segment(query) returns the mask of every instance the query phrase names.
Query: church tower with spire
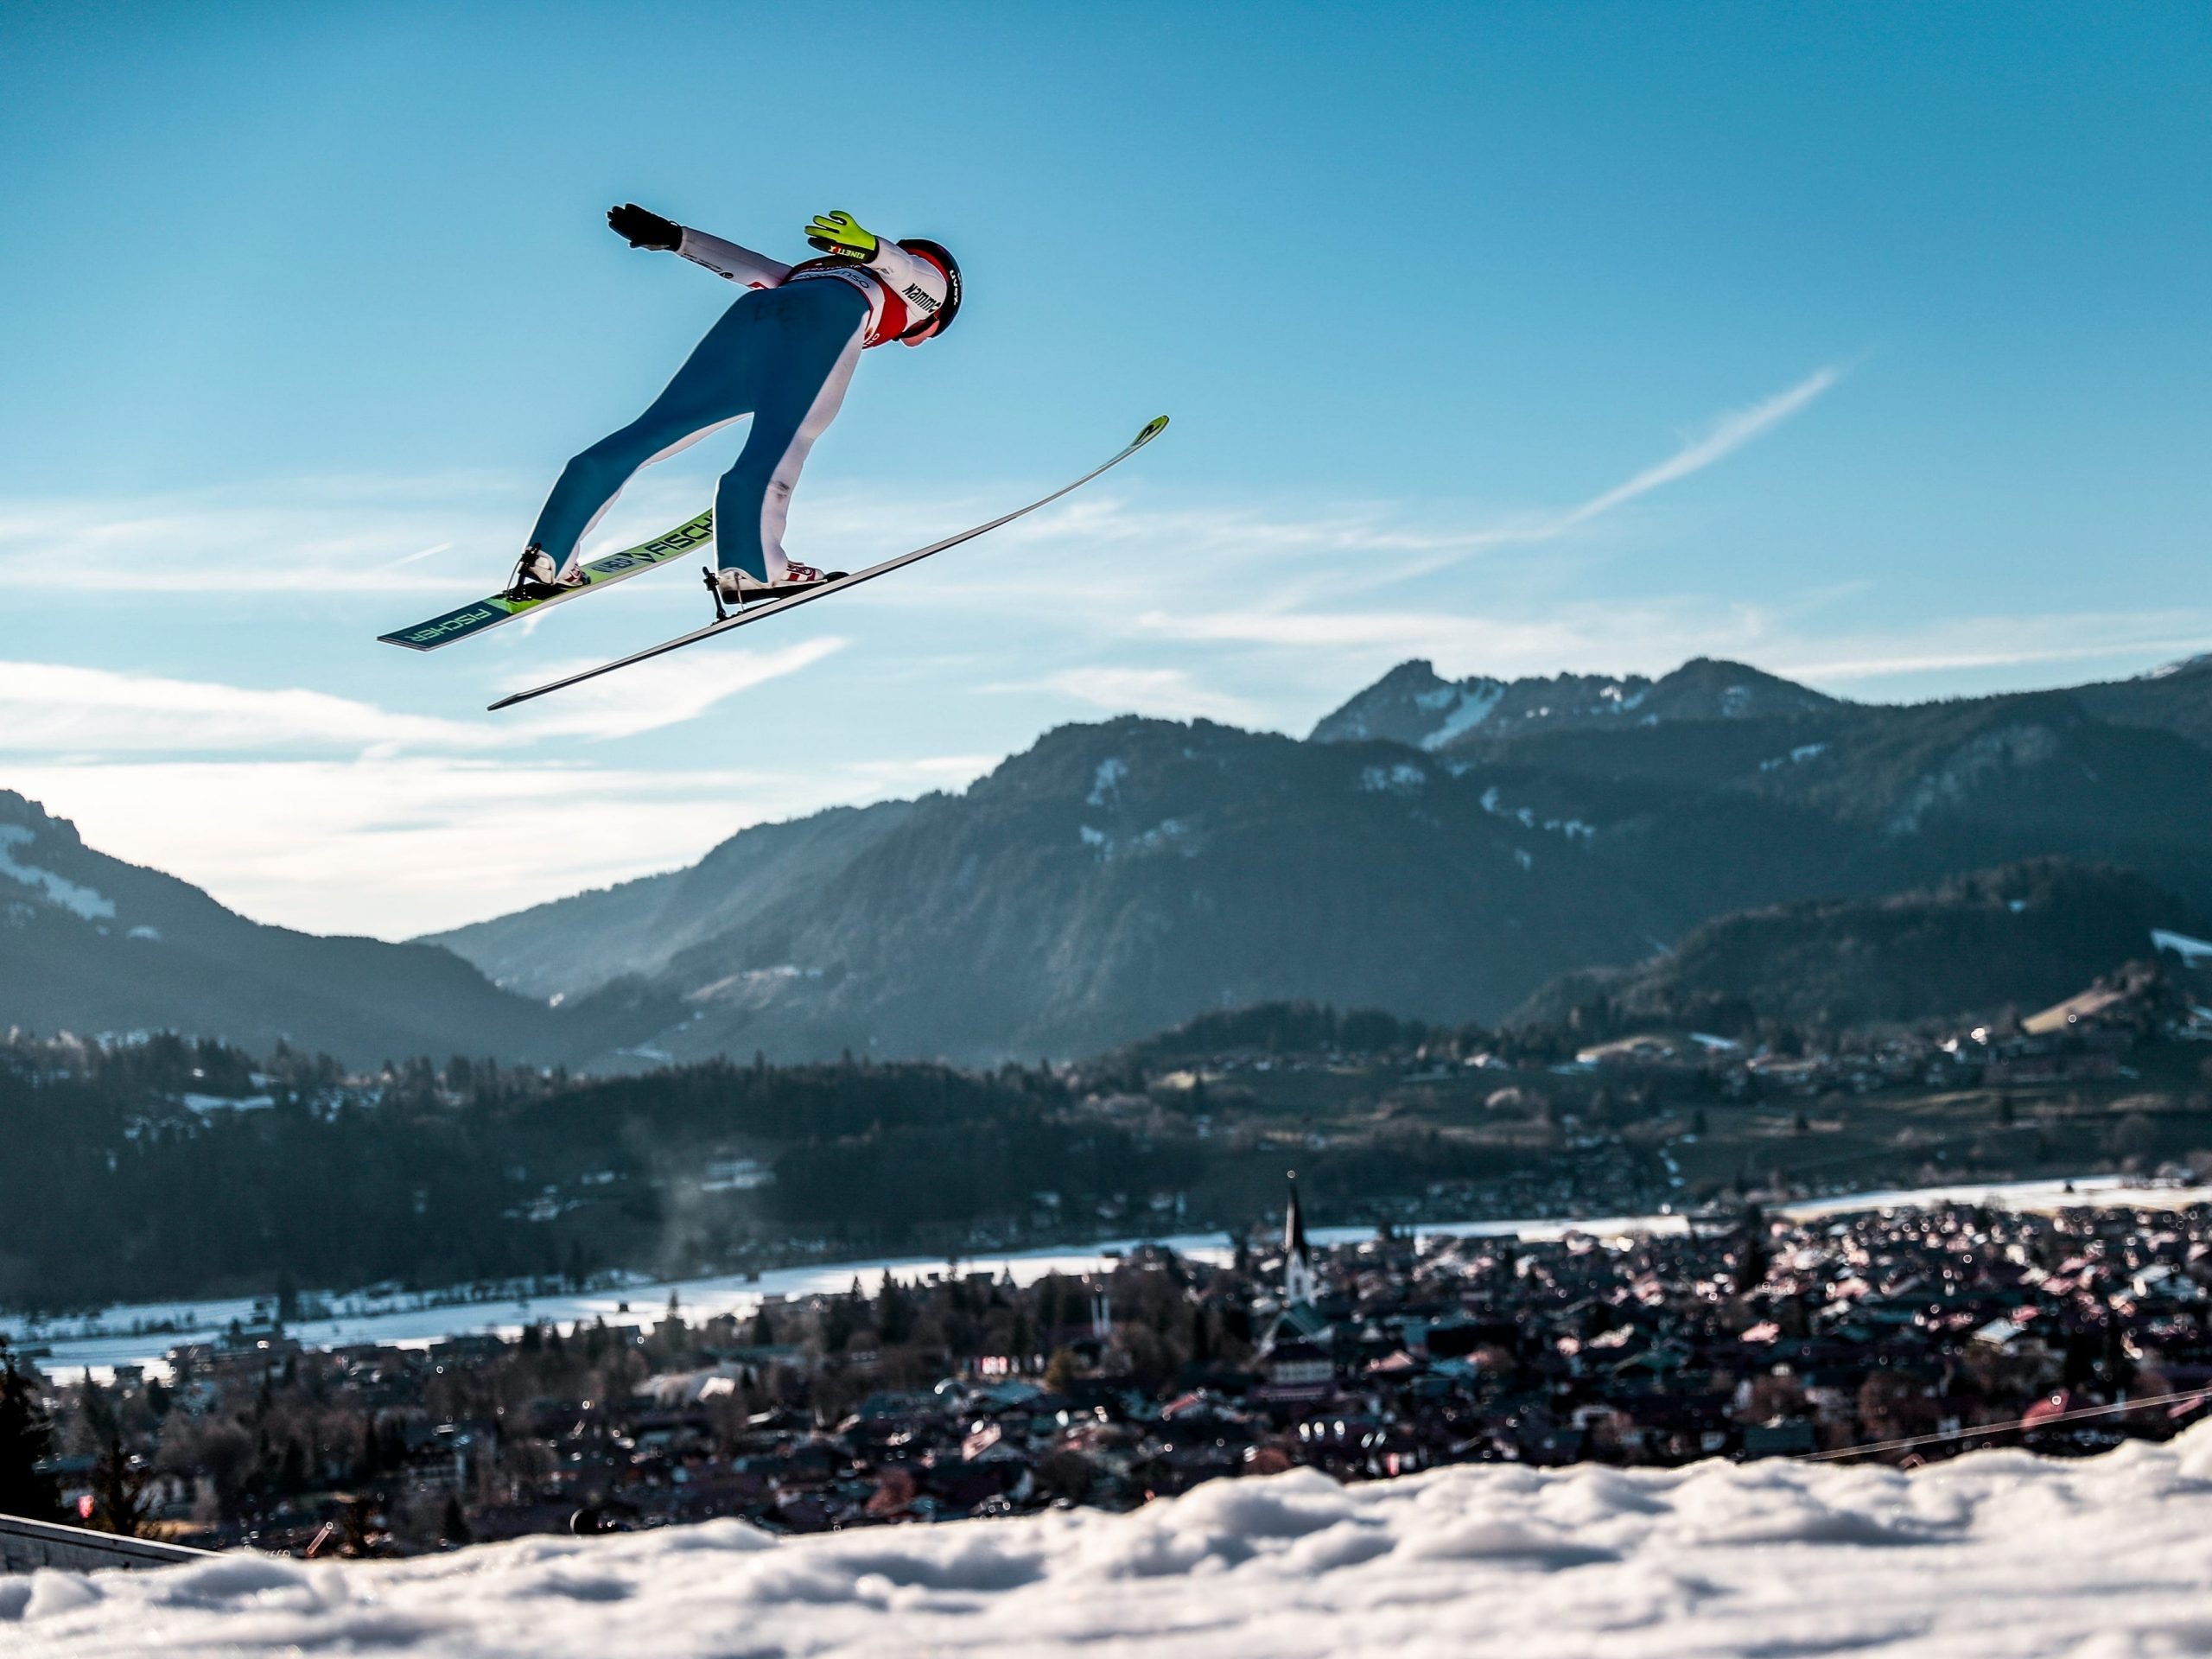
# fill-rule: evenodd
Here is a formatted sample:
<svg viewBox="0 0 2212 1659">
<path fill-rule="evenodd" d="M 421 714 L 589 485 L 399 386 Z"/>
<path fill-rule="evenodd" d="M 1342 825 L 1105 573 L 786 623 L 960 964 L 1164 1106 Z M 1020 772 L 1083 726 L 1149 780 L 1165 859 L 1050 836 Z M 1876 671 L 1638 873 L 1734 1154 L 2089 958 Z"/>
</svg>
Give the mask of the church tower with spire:
<svg viewBox="0 0 2212 1659">
<path fill-rule="evenodd" d="M 1284 1239 L 1283 1301 L 1286 1307 L 1312 1305 L 1315 1299 L 1318 1286 L 1300 1207 L 1294 1171 L 1288 1176 L 1290 1190 L 1286 1215 Z"/>
</svg>

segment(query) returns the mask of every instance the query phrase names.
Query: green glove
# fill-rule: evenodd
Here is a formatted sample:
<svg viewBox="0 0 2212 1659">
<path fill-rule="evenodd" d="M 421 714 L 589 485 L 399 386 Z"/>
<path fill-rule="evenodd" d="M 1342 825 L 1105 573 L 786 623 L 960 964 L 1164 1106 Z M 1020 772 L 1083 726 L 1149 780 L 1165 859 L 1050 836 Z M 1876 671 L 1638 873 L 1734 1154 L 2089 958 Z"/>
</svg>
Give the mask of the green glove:
<svg viewBox="0 0 2212 1659">
<path fill-rule="evenodd" d="M 880 245 L 878 238 L 861 226 L 848 213 L 835 211 L 814 218 L 804 232 L 809 244 L 823 253 L 849 255 L 864 262 L 874 257 Z"/>
</svg>

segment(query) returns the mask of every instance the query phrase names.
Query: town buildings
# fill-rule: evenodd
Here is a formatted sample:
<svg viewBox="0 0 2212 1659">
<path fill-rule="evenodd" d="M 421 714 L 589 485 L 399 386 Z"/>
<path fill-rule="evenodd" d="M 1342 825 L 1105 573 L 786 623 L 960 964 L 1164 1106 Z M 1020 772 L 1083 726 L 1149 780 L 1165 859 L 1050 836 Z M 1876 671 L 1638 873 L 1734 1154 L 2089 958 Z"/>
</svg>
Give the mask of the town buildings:
<svg viewBox="0 0 2212 1659">
<path fill-rule="evenodd" d="M 274 1331 L 176 1351 L 175 1379 L 56 1389 L 67 1497 L 87 1491 L 100 1431 L 115 1427 L 149 1473 L 148 1524 L 193 1542 L 384 1554 L 533 1532 L 662 1526 L 729 1514 L 785 1532 L 986 1517 L 1068 1503 L 1125 1508 L 1202 1482 L 1311 1465 L 1344 1479 L 1385 1478 L 1458 1460 L 1640 1465 L 1851 1452 L 1908 1463 L 2001 1443 L 2074 1454 L 2175 1431 L 2202 1410 L 2212 1378 L 2212 1205 L 2030 1214 L 1968 1205 L 1789 1223 L 1749 1209 L 1651 1236 L 1558 1239 L 1389 1236 L 1314 1250 L 1294 1199 L 1283 1235 L 1215 1268 L 1147 1247 L 1088 1281 L 1053 1277 L 1019 1288 L 1000 1275 L 950 1271 L 690 1322 L 676 1308 L 652 1325 L 533 1327 L 515 1342 L 480 1336 L 418 1348 L 303 1349 Z"/>
</svg>

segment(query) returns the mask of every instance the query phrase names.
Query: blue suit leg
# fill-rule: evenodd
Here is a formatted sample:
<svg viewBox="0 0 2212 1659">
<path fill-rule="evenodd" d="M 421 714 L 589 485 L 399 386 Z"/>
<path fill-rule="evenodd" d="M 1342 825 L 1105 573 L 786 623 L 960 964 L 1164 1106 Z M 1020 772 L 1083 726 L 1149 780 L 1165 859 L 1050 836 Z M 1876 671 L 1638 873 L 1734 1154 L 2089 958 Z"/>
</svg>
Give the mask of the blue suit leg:
<svg viewBox="0 0 2212 1659">
<path fill-rule="evenodd" d="M 791 494 L 811 445 L 836 416 L 859 354 L 868 308 L 867 298 L 842 281 L 814 278 L 763 293 L 756 356 L 747 365 L 754 386 L 753 426 L 740 456 L 718 484 L 715 520 L 719 564 L 766 582 L 780 579 L 786 570 L 782 540 Z"/>
<path fill-rule="evenodd" d="M 681 449 L 714 429 L 751 413 L 760 381 L 752 366 L 762 355 L 753 342 L 763 331 L 756 308 L 769 295 L 748 292 L 727 309 L 654 402 L 635 420 L 580 453 L 569 462 L 542 510 L 530 538 L 560 566 L 566 562 L 639 468 Z"/>
</svg>

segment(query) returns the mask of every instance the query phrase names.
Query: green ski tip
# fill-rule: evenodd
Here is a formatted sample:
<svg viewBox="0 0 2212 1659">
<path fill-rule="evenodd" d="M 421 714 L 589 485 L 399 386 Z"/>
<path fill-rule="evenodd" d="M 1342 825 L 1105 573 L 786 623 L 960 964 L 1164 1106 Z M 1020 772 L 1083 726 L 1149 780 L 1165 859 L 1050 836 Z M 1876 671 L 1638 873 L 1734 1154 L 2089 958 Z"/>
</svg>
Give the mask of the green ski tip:
<svg viewBox="0 0 2212 1659">
<path fill-rule="evenodd" d="M 1169 416 L 1163 415 L 1152 420 L 1140 432 L 1133 442 L 1132 448 L 1139 447 L 1149 442 L 1166 428 L 1169 423 Z"/>
</svg>

